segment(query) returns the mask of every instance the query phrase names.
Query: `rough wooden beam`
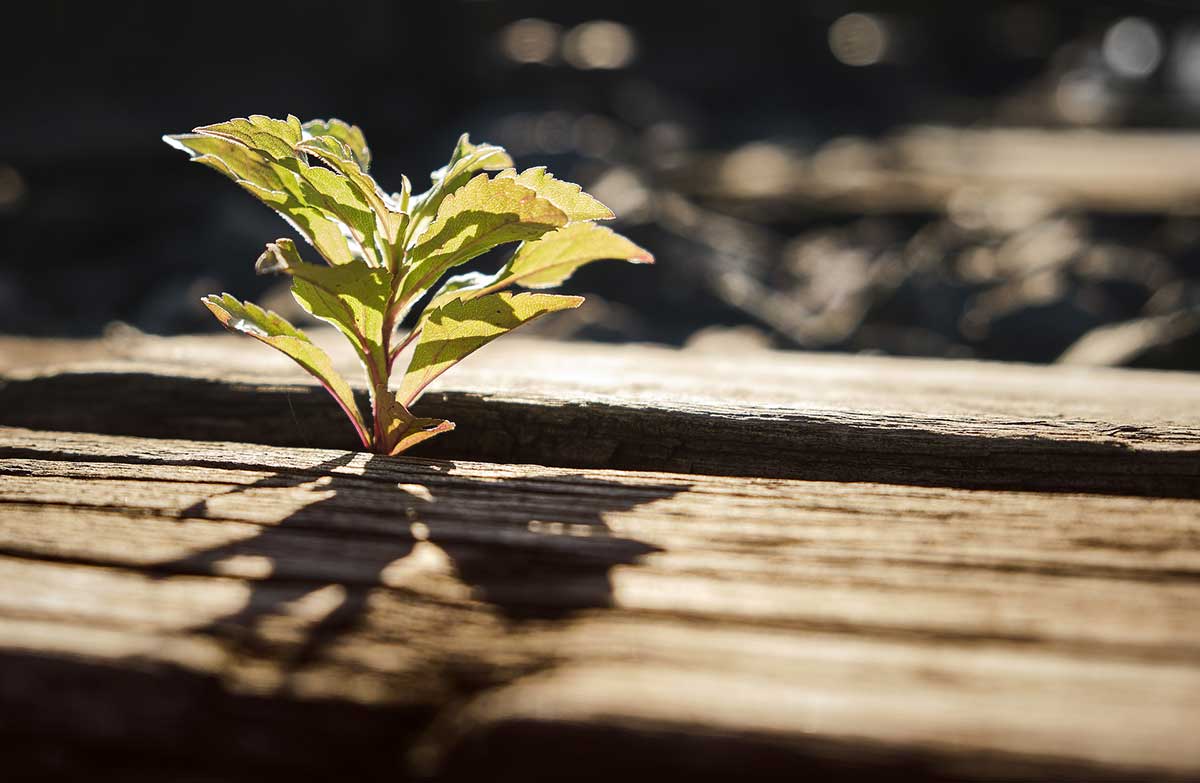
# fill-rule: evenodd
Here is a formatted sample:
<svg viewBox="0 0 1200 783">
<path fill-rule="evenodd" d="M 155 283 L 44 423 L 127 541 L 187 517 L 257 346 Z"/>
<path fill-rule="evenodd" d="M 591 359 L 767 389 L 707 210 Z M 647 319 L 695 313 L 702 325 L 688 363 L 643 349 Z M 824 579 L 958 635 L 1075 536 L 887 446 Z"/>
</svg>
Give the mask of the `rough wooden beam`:
<svg viewBox="0 0 1200 783">
<path fill-rule="evenodd" d="M 650 773 L 707 780 L 857 775 L 870 780 L 1028 779 L 1167 780 L 1200 777 L 1194 720 L 1200 707 L 1200 501 L 1003 492 L 394 459 L 344 452 L 2 429 L 0 433 L 0 737 L 10 774 L 115 770 L 121 779 L 174 779 L 182 769 L 202 779 L 255 780 L 282 775 L 511 780 L 605 779 Z"/>
<path fill-rule="evenodd" d="M 886 482 L 922 485 L 1200 497 L 1200 377 L 1181 373 L 768 352 L 729 357 L 650 347 L 567 344 L 516 339 L 484 350 L 444 377 L 418 406 L 418 413 L 457 421 L 457 431 L 430 441 L 418 452 L 433 457 L 689 473 Z M 28 367 L 10 372 L 0 388 L 0 424 L 47 429 L 352 449 L 353 432 L 319 386 L 271 352 L 244 339 L 147 340 L 113 359 L 65 368 Z"/>
<path fill-rule="evenodd" d="M 952 211 L 956 208 L 1032 210 L 1035 217 L 1063 206 L 1106 212 L 1143 213 L 1190 211 L 1200 195 L 1200 136 L 1193 132 L 1106 131 L 1022 128 L 973 129 L 927 126 L 907 129 L 876 142 L 855 137 L 834 139 L 810 157 L 781 146 L 757 144 L 734 152 L 700 155 L 668 174 L 672 186 L 682 192 L 746 206 L 759 205 L 778 214 L 780 206 L 858 212 Z"/>
</svg>

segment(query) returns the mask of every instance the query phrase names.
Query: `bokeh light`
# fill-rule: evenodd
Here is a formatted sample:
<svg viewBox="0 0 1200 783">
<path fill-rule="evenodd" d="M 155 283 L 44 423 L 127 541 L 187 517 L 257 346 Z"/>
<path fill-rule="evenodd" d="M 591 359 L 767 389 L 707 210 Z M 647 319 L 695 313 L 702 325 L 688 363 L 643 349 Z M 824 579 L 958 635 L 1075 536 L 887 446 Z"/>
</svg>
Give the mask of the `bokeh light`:
<svg viewBox="0 0 1200 783">
<path fill-rule="evenodd" d="M 633 32 L 626 25 L 611 21 L 597 20 L 581 24 L 569 31 L 563 42 L 563 56 L 572 65 L 581 69 L 619 69 L 630 65 L 636 56 L 637 48 Z"/>
<path fill-rule="evenodd" d="M 538 18 L 527 18 L 511 23 L 501 31 L 500 40 L 503 53 L 511 60 L 517 63 L 548 63 L 556 56 L 559 44 L 560 32 L 559 26 Z"/>
<path fill-rule="evenodd" d="M 1200 104 L 1200 28 L 1189 26 L 1179 30 L 1174 39 L 1170 64 L 1170 74 L 1173 85 L 1180 95 L 1191 104 Z"/>
<path fill-rule="evenodd" d="M 19 172 L 12 166 L 0 163 L 0 213 L 14 210 L 25 197 L 26 186 Z"/>
<path fill-rule="evenodd" d="M 889 38 L 888 30 L 882 19 L 874 15 L 862 13 L 850 13 L 839 18 L 829 27 L 828 40 L 830 50 L 836 59 L 844 64 L 852 66 L 867 66 L 877 64 L 883 60 L 888 50 Z"/>
<path fill-rule="evenodd" d="M 1065 73 L 1060 79 L 1054 94 L 1054 103 L 1061 117 L 1069 122 L 1082 125 L 1096 124 L 1106 119 L 1115 107 L 1115 100 L 1107 82 L 1107 74 L 1096 68 L 1079 68 Z"/>
<path fill-rule="evenodd" d="M 1103 40 L 1102 51 L 1105 62 L 1119 76 L 1130 78 L 1145 78 L 1154 72 L 1162 61 L 1163 47 L 1161 37 L 1156 27 L 1144 19 L 1133 17 L 1127 17 L 1117 22 L 1108 29 Z"/>
</svg>

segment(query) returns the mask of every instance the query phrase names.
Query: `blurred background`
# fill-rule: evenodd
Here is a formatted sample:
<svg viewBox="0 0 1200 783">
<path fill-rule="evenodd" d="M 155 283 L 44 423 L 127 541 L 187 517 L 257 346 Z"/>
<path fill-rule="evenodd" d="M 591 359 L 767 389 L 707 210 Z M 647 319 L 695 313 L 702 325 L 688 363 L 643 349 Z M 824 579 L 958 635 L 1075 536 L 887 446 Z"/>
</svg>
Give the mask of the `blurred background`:
<svg viewBox="0 0 1200 783">
<path fill-rule="evenodd" d="M 520 167 L 539 164 L 582 184 L 618 212 L 620 229 L 658 256 L 655 268 L 600 263 L 578 273 L 564 289 L 593 295 L 583 310 L 543 322 L 542 333 L 574 339 L 649 341 L 736 351 L 752 346 L 1200 370 L 1200 8 L 1193 3 L 811 2 L 594 3 L 473 1 L 320 3 L 279 4 L 47 3 L 7 12 L 0 152 L 0 333 L 93 336 L 122 323 L 158 335 L 218 330 L 197 298 L 226 289 L 297 316 L 279 279 L 255 277 L 251 266 L 266 242 L 290 232 L 284 222 L 232 184 L 161 143 L 160 135 L 251 113 L 343 118 L 364 128 L 376 160 L 372 171 L 385 188 L 396 190 L 403 171 L 423 190 L 461 132 L 508 147 Z"/>
</svg>

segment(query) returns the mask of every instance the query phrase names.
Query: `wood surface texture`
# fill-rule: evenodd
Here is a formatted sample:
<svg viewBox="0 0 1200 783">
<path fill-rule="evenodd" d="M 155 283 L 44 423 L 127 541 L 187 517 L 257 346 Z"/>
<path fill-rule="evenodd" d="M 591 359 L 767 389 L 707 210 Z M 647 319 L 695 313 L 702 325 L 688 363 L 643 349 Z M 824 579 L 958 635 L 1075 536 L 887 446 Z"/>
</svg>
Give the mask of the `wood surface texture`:
<svg viewBox="0 0 1200 783">
<path fill-rule="evenodd" d="M 1187 374 L 764 353 L 733 358 L 665 349 L 520 342 L 481 353 L 427 397 L 425 409 L 460 423 L 439 453 L 388 459 L 338 448 L 349 429 L 325 394 L 269 354 L 220 337 L 0 345 L 0 597 L 0 757 L 13 779 L 157 781 L 300 780 L 1200 780 L 1200 383 Z"/>
<path fill-rule="evenodd" d="M 1200 497 L 1200 376 L 1185 373 L 756 351 L 735 357 L 658 348 L 513 339 L 482 350 L 438 381 L 418 405 L 418 414 L 455 420 L 459 429 L 418 447 L 420 456 L 586 467 L 826 480 L 848 479 L 922 485 Z M 67 344 L 61 352 L 0 364 L 0 424 L 44 429 L 239 441 L 291 446 L 354 448 L 355 436 L 341 413 L 316 382 L 272 351 L 251 340 L 231 338 L 145 338 L 117 343 Z M 334 350 L 349 377 L 359 377 L 352 358 Z"/>
</svg>

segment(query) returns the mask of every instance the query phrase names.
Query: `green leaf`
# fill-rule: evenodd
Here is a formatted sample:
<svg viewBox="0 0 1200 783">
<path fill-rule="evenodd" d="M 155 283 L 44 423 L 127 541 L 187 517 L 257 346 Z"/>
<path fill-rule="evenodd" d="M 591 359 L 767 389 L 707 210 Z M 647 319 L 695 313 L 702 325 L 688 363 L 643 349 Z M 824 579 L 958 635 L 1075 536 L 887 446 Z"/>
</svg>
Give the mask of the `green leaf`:
<svg viewBox="0 0 1200 783">
<path fill-rule="evenodd" d="M 654 259 L 651 254 L 631 241 L 607 228 L 593 223 L 578 223 L 554 231 L 535 241 L 523 243 L 487 289 L 492 290 L 513 284 L 536 289 L 557 286 L 570 277 L 581 266 L 602 259 L 624 260 L 634 263 L 653 263 Z"/>
<path fill-rule="evenodd" d="M 303 137 L 303 128 L 299 120 L 290 114 L 286 121 L 253 114 L 249 119 L 238 118 L 222 123 L 198 127 L 191 134 L 164 137 L 166 141 L 191 153 L 209 157 L 202 161 L 230 176 L 293 223 L 331 263 L 344 263 L 353 256 L 341 233 L 347 233 L 357 246 L 359 255 L 372 263 L 379 263 L 376 245 L 376 218 L 369 205 L 342 174 L 308 164 L 303 152 L 296 149 Z M 344 122 L 336 130 L 346 129 L 347 135 L 354 137 Z"/>
<path fill-rule="evenodd" d="M 473 271 L 447 278 L 443 284 L 430 300 L 421 316 L 423 317 L 442 305 L 456 298 L 468 298 L 472 295 L 482 291 L 486 287 L 497 281 L 499 275 L 488 275 L 477 271 Z"/>
<path fill-rule="evenodd" d="M 463 133 L 460 137 L 447 165 L 431 173 L 432 187 L 423 194 L 412 198 L 413 204 L 410 213 L 414 216 L 410 236 L 419 236 L 438 213 L 443 200 L 463 186 L 479 172 L 504 169 L 513 165 L 512 159 L 502 147 L 485 143 L 477 145 L 471 143 L 468 134 Z"/>
<path fill-rule="evenodd" d="M 448 195 L 471 179 L 478 172 L 504 169 L 513 165 L 512 159 L 502 147 L 484 142 L 478 145 L 471 144 L 468 133 L 460 136 L 449 162 L 446 166 L 431 173 L 431 179 L 436 186 L 440 186 L 444 195 Z"/>
<path fill-rule="evenodd" d="M 183 134 L 163 137 L 170 145 L 189 153 L 194 161 L 208 166 L 224 174 L 278 212 L 332 264 L 344 264 L 353 258 L 340 216 L 358 225 L 358 235 L 365 238 L 364 223 L 373 228 L 374 219 L 368 208 L 328 179 L 337 176 L 326 170 L 313 176 L 313 181 L 302 180 L 301 175 L 317 170 L 293 157 L 289 168 L 229 138 L 202 134 Z"/>
<path fill-rule="evenodd" d="M 328 135 L 305 140 L 297 145 L 297 150 L 308 153 L 318 158 L 343 176 L 362 202 L 370 207 L 377 222 L 377 229 L 383 241 L 384 256 L 389 269 L 395 270 L 401 257 L 404 232 L 408 224 L 408 215 L 385 195 L 374 180 L 365 170 L 350 147 L 337 138 Z"/>
<path fill-rule="evenodd" d="M 612 219 L 616 216 L 607 206 L 583 191 L 579 185 L 557 179 L 547 171 L 543 165 L 527 169 L 518 175 L 514 169 L 507 169 L 499 173 L 495 177 L 515 179 L 519 183 L 534 190 L 539 196 L 550 201 L 566 213 L 571 222 Z"/>
<path fill-rule="evenodd" d="M 400 211 L 411 214 L 412 190 L 411 182 L 407 176 L 402 174 L 401 179 L 402 186 L 401 191 L 392 194 L 392 201 Z"/>
<path fill-rule="evenodd" d="M 303 123 L 302 129 L 312 137 L 328 136 L 338 140 L 351 150 L 355 161 L 364 173 L 368 171 L 371 161 L 371 153 L 362 131 L 358 126 L 349 124 L 339 119 L 333 118 L 327 120 L 314 119 Z"/>
<path fill-rule="evenodd" d="M 225 138 L 239 143 L 254 151 L 275 159 L 286 159 L 294 157 L 293 147 L 302 138 L 302 127 L 300 121 L 295 117 L 289 114 L 286 120 L 273 119 L 263 115 L 252 115 L 248 118 L 235 118 L 225 122 L 194 128 L 194 133 Z"/>
<path fill-rule="evenodd" d="M 534 289 L 550 288 L 559 285 L 571 276 L 576 269 L 594 261 L 604 259 L 624 260 L 634 263 L 653 263 L 654 256 L 629 240 L 605 227 L 590 223 L 577 223 L 553 231 L 534 241 L 522 243 L 511 259 L 493 276 L 474 271 L 448 278 L 431 299 L 413 331 L 421 329 L 428 314 L 455 299 L 467 299 L 495 292 L 513 285 Z"/>
<path fill-rule="evenodd" d="M 256 263 L 258 274 L 283 273 L 293 276 L 292 291 L 294 297 L 310 314 L 335 326 L 351 341 L 372 378 L 386 377 L 386 357 L 383 346 L 383 324 L 391 289 L 392 277 L 385 268 L 369 266 L 360 259 L 334 267 L 310 264 L 303 261 L 291 240 L 285 238 L 269 244 Z"/>
<path fill-rule="evenodd" d="M 444 305 L 456 299 L 467 299 L 485 292 L 484 288 L 497 280 L 497 275 L 489 275 L 479 272 L 473 271 L 448 278 L 429 301 L 407 337 L 401 342 L 392 347 L 392 360 L 412 341 L 419 336 L 429 316 Z"/>
<path fill-rule="evenodd" d="M 360 194 L 345 176 L 323 167 L 311 166 L 297 159 L 295 163 L 301 198 L 305 205 L 319 209 L 326 215 L 334 218 L 347 227 L 359 251 L 359 255 L 372 264 L 379 265 L 376 243 L 376 218 L 373 211 Z"/>
<path fill-rule="evenodd" d="M 333 370 L 330 358 L 297 329 L 277 315 L 226 294 L 204 297 L 204 303 L 228 329 L 250 335 L 290 356 L 321 381 L 351 419 L 365 447 L 394 455 L 455 426 L 447 420 L 414 417 L 409 406 L 439 374 L 491 340 L 546 313 L 580 306 L 583 298 L 499 291 L 513 284 L 540 289 L 563 282 L 580 266 L 605 257 L 647 264 L 653 260 L 643 248 L 591 222 L 613 217 L 609 209 L 574 184 L 556 179 L 540 166 L 518 173 L 504 149 L 461 136 L 447 165 L 432 174 L 432 188 L 414 197 L 408 177 L 402 177 L 400 191 L 390 195 L 368 174 L 372 156 L 361 129 L 337 119 L 307 121 L 253 115 L 197 128 L 191 133 L 163 137 L 196 161 L 221 172 L 279 213 L 318 249 L 330 266 L 305 263 L 291 239 L 270 243 L 255 265 L 259 272 L 289 274 L 294 297 L 310 314 L 335 326 L 352 343 L 369 375 L 374 423 L 367 427 L 347 383 Z M 524 243 L 494 276 L 474 272 L 449 278 L 433 296 L 409 336 L 397 345 L 390 334 L 397 319 L 453 268 L 510 241 Z M 388 388 L 394 358 L 414 342 L 413 357 L 396 393 Z M 492 178 L 482 171 L 503 170 Z"/>
<path fill-rule="evenodd" d="M 236 141 L 226 137 L 194 134 L 163 135 L 163 140 L 171 146 L 188 153 L 193 161 L 210 167 L 237 181 L 251 182 L 266 190 L 277 191 L 284 189 L 284 183 L 265 157 Z"/>
<path fill-rule="evenodd" d="M 494 339 L 546 313 L 578 307 L 583 301 L 583 297 L 533 293 L 514 294 L 503 292 L 466 300 L 453 300 L 424 314 L 422 331 L 397 396 L 404 406 L 408 407 L 433 380 L 463 358 Z"/>
<path fill-rule="evenodd" d="M 357 406 L 350 386 L 334 369 L 330 357 L 312 342 L 305 334 L 281 317 L 250 302 L 240 302 L 229 293 L 205 296 L 201 301 L 225 327 L 231 331 L 252 336 L 287 355 L 322 383 L 353 423 L 364 446 L 370 449 L 371 437 Z"/>
<path fill-rule="evenodd" d="M 381 404 L 377 405 L 378 414 L 382 420 L 379 428 L 382 446 L 380 451 L 392 455 L 397 455 L 423 441 L 454 429 L 454 423 L 446 420 L 416 417 L 401 403 L 396 395 L 390 394 L 381 398 Z"/>
<path fill-rule="evenodd" d="M 397 301 L 403 305 L 410 303 L 434 285 L 446 271 L 475 257 L 498 245 L 510 242 L 535 239 L 567 222 L 566 214 L 530 189 L 510 179 L 489 179 L 486 174 L 480 174 L 443 201 L 436 218 L 419 238 L 411 253 L 412 263 L 402 280 Z"/>
</svg>

